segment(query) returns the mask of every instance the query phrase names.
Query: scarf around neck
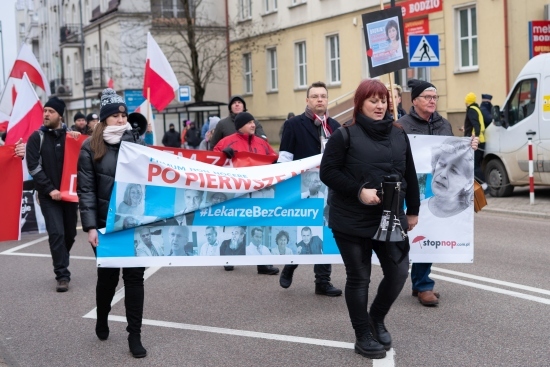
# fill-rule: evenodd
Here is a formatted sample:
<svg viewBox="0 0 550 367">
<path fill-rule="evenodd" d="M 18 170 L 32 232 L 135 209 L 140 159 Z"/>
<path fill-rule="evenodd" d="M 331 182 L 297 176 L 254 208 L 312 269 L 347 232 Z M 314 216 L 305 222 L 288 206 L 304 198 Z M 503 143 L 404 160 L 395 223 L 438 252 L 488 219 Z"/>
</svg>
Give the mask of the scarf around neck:
<svg viewBox="0 0 550 367">
<path fill-rule="evenodd" d="M 103 138 L 106 143 L 111 144 L 117 144 L 119 143 L 124 132 L 128 130 L 132 130 L 131 126 L 128 122 L 126 125 L 122 125 L 108 126 L 105 129 L 103 133 Z"/>
<path fill-rule="evenodd" d="M 361 113 L 358 113 L 355 120 L 364 131 L 372 138 L 376 140 L 381 140 L 386 138 L 389 134 L 393 126 L 393 119 L 389 118 L 388 114 L 381 120 L 374 120 L 366 116 Z"/>
<path fill-rule="evenodd" d="M 332 133 L 332 129 L 328 123 L 328 119 L 329 115 L 327 110 L 324 115 L 320 117 L 320 116 L 316 115 L 306 104 L 305 114 L 307 118 L 313 120 L 315 126 L 321 126 L 321 133 L 323 137 L 328 138 L 330 137 Z"/>
</svg>

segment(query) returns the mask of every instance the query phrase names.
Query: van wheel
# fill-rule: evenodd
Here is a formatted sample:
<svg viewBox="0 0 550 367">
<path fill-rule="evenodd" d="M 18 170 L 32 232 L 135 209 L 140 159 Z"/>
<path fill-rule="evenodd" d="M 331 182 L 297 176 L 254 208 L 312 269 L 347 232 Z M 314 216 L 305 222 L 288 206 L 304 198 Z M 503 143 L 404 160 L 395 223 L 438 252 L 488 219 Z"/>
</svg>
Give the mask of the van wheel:
<svg viewBox="0 0 550 367">
<path fill-rule="evenodd" d="M 489 192 L 491 196 L 496 197 L 506 197 L 511 195 L 514 189 L 510 184 L 505 168 L 501 161 L 497 159 L 493 159 L 487 163 L 485 171 L 485 175 L 489 188 Z"/>
</svg>

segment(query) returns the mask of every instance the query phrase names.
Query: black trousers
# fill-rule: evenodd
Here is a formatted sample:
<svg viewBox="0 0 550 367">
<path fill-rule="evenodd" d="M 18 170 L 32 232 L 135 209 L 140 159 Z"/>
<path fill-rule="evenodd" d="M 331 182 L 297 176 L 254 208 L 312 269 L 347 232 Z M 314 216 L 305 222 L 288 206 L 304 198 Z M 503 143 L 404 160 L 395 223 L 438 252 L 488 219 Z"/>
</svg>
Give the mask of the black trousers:
<svg viewBox="0 0 550 367">
<path fill-rule="evenodd" d="M 128 325 L 126 329 L 128 333 L 136 334 L 140 334 L 142 325 L 144 298 L 144 267 L 138 268 L 122 268 L 122 274 L 125 290 L 125 296 L 124 300 Z M 111 309 L 111 304 L 119 280 L 120 272 L 120 268 L 98 268 L 97 272 L 98 278 L 96 288 L 96 297 L 97 315 L 98 321 L 101 320 L 107 322 L 108 315 Z"/>
<path fill-rule="evenodd" d="M 315 264 L 314 267 L 315 279 L 315 283 L 321 284 L 330 282 L 331 268 L 331 264 Z M 292 271 L 292 272 L 298 267 L 297 263 L 292 265 L 285 265 L 283 271 L 284 272 Z"/>
<path fill-rule="evenodd" d="M 54 200 L 47 196 L 40 195 L 39 199 L 41 210 L 43 214 L 49 238 L 49 243 L 56 280 L 65 279 L 70 280 L 71 273 L 68 269 L 69 265 L 69 261 L 70 251 L 74 243 L 77 232 L 76 229 L 77 219 L 78 203 L 74 203 Z"/>
<path fill-rule="evenodd" d="M 368 329 L 368 295 L 371 272 L 371 259 L 373 249 L 380 261 L 384 276 L 380 284 L 376 295 L 370 309 L 370 314 L 373 319 L 383 321 L 402 289 L 408 276 L 408 247 L 406 242 L 387 244 L 367 238 L 354 236 L 333 230 L 333 234 L 345 265 L 347 277 L 345 288 L 345 297 L 351 322 L 357 337 L 361 337 Z M 407 254 L 401 262 L 396 264 L 403 254 L 402 249 L 407 249 Z"/>
<path fill-rule="evenodd" d="M 474 151 L 474 174 L 475 178 L 476 178 L 483 183 L 484 181 L 485 183 L 485 177 L 481 167 L 483 159 L 485 148 L 485 143 L 479 143 L 478 148 L 478 149 Z"/>
</svg>

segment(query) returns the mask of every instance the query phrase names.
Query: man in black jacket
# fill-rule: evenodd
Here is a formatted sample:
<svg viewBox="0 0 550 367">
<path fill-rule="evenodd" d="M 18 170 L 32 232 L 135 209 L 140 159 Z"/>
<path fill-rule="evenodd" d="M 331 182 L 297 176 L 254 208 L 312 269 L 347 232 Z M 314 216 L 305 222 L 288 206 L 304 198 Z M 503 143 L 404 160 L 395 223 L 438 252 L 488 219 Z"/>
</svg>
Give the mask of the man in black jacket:
<svg viewBox="0 0 550 367">
<path fill-rule="evenodd" d="M 78 203 L 61 201 L 60 186 L 64 160 L 64 151 L 67 128 L 62 123 L 62 118 L 65 108 L 65 103 L 56 97 L 52 97 L 44 106 L 44 117 L 43 126 L 29 137 L 26 149 L 28 171 L 33 177 L 44 217 L 49 238 L 49 242 L 57 283 L 56 292 L 66 292 L 69 287 L 71 273 L 68 269 L 69 263 L 69 253 L 75 240 L 76 234 L 77 215 Z M 72 133 L 77 136 L 81 134 Z"/>
<path fill-rule="evenodd" d="M 325 83 L 321 82 L 315 82 L 308 88 L 306 96 L 306 108 L 303 114 L 291 118 L 284 122 L 278 162 L 284 162 L 302 159 L 322 153 L 327 140 L 341 125 L 327 115 L 328 93 Z M 330 284 L 331 264 L 315 264 L 314 268 L 316 288 L 314 293 L 329 296 L 340 296 L 342 291 Z M 285 265 L 280 277 L 280 285 L 284 288 L 290 287 L 294 272 L 298 265 Z"/>
<path fill-rule="evenodd" d="M 181 146 L 180 136 L 179 132 L 176 131 L 173 123 L 172 122 L 169 126 L 169 130 L 165 132 L 165 133 L 162 140 L 162 144 L 167 147 L 171 147 L 180 148 Z"/>
</svg>

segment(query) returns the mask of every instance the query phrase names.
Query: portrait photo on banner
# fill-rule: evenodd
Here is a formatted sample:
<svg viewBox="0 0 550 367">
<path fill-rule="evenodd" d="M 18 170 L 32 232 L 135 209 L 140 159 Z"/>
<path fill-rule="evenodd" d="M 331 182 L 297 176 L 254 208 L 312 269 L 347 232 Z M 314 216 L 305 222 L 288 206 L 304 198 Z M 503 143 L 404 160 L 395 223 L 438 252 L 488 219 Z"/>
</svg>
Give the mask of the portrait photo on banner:
<svg viewBox="0 0 550 367">
<path fill-rule="evenodd" d="M 307 171 L 300 175 L 301 179 L 301 199 L 320 198 L 325 199 L 327 195 L 327 188 L 325 184 L 320 180 L 319 174 L 319 169 L 312 169 Z"/>
</svg>

